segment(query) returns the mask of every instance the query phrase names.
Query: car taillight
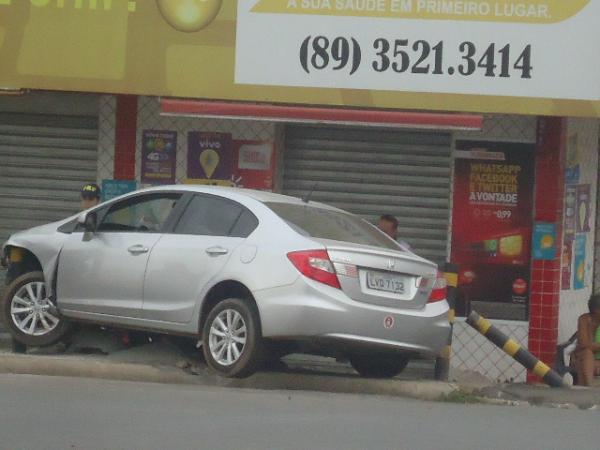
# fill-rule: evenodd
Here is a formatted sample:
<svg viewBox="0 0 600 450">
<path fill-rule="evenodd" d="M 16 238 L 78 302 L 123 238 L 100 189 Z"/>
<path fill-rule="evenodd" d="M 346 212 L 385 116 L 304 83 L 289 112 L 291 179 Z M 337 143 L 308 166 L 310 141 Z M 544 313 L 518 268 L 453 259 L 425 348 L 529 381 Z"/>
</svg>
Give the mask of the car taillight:
<svg viewBox="0 0 600 450">
<path fill-rule="evenodd" d="M 432 303 L 445 300 L 447 296 L 447 282 L 445 278 L 441 272 L 438 272 L 437 276 L 434 283 L 431 293 L 429 297 L 428 303 Z"/>
<path fill-rule="evenodd" d="M 309 251 L 301 251 L 288 253 L 287 257 L 300 272 L 305 276 L 311 279 L 341 290 L 340 284 L 333 265 L 326 250 L 311 250 Z"/>
</svg>

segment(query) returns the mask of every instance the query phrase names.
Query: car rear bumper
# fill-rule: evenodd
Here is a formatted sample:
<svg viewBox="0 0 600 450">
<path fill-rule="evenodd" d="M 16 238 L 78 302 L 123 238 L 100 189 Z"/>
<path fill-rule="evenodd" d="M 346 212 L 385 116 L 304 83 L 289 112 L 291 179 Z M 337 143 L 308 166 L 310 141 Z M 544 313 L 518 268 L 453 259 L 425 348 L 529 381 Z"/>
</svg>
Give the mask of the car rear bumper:
<svg viewBox="0 0 600 450">
<path fill-rule="evenodd" d="M 352 300 L 339 290 L 301 277 L 291 286 L 254 292 L 260 313 L 263 336 L 267 338 L 284 339 L 301 339 L 310 338 L 341 342 L 347 347 L 373 347 L 392 351 L 411 352 L 429 356 L 437 355 L 447 343 L 450 330 L 448 319 L 448 303 L 444 301 L 428 304 L 420 310 L 384 307 Z"/>
</svg>

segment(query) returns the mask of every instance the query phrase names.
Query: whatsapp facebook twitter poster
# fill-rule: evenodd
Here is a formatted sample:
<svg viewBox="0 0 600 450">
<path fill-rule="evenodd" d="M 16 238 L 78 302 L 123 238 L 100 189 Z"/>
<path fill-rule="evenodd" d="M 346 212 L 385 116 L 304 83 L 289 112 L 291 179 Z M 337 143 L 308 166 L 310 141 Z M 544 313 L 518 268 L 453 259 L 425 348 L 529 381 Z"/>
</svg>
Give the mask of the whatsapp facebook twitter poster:
<svg viewBox="0 0 600 450">
<path fill-rule="evenodd" d="M 526 304 L 529 291 L 529 280 L 534 178 L 534 146 L 530 144 L 475 141 L 456 141 L 452 224 L 452 261 L 460 265 L 459 287 L 463 301 L 503 302 L 507 303 Z"/>
</svg>

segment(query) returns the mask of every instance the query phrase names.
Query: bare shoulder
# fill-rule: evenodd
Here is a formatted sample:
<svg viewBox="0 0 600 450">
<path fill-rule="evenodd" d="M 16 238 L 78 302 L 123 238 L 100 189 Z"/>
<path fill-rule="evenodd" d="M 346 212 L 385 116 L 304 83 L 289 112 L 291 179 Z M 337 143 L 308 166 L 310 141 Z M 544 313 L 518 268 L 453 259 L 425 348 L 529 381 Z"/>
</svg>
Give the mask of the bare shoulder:
<svg viewBox="0 0 600 450">
<path fill-rule="evenodd" d="M 585 321 L 589 321 L 590 319 L 591 314 L 590 313 L 586 313 L 579 316 L 579 317 L 578 321 L 581 322 Z"/>
<path fill-rule="evenodd" d="M 590 320 L 590 314 L 588 313 L 586 313 L 579 316 L 578 321 L 578 328 L 587 327 L 589 326 Z"/>
</svg>

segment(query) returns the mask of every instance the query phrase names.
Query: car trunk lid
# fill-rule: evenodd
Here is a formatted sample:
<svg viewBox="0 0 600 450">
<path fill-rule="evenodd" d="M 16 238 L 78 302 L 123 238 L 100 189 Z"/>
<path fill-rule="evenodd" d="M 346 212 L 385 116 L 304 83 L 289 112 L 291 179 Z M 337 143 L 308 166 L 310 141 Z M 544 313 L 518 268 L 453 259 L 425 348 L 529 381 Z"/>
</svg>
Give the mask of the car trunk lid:
<svg viewBox="0 0 600 450">
<path fill-rule="evenodd" d="M 325 246 L 338 275 L 341 287 L 345 294 L 354 300 L 388 307 L 418 309 L 424 307 L 427 302 L 437 275 L 437 266 L 433 263 L 408 252 L 390 250 L 382 248 L 332 241 L 321 239 L 316 239 Z"/>
</svg>

